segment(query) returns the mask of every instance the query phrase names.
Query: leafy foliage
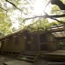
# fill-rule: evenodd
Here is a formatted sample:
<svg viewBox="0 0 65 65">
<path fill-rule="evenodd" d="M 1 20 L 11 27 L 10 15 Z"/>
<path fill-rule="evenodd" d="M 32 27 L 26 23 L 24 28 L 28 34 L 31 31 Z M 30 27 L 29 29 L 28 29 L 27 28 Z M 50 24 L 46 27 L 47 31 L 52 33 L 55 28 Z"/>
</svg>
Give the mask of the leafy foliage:
<svg viewBox="0 0 65 65">
<path fill-rule="evenodd" d="M 28 21 L 23 21 L 24 19 L 24 15 L 25 17 L 30 14 L 31 14 L 31 12 L 33 8 L 32 5 L 33 7 L 33 1 L 29 0 L 14 0 L 16 1 L 12 0 L 7 0 L 10 1 L 8 2 L 4 1 L 6 0 L 0 0 L 0 36 L 3 36 L 11 33 L 21 29 L 25 29 L 23 28 L 27 29 L 32 32 L 35 31 L 39 31 L 37 30 L 44 31 L 48 28 L 49 28 L 53 25 L 57 25 L 60 24 L 60 23 L 54 20 L 50 20 L 53 22 L 51 23 L 48 22 L 50 21 L 46 18 L 44 18 L 40 19 L 40 18 L 36 20 L 34 18 L 34 21 L 33 20 L 29 22 L 31 22 L 34 24 L 30 25 L 29 24 L 27 28 L 27 25 L 25 28 L 25 22 L 26 22 Z M 52 9 L 51 14 L 55 14 L 59 15 L 60 14 L 65 13 L 65 11 L 60 11 L 59 7 L 55 5 L 52 7 Z M 18 20 L 19 25 L 19 29 L 17 29 L 14 27 L 12 27 L 14 22 L 17 22 Z M 60 18 L 60 20 L 64 22 L 65 20 L 65 18 Z M 64 4 L 65 4 L 65 0 L 61 0 Z M 11 3 L 13 3 L 13 5 L 14 3 L 16 7 L 15 8 Z M 8 4 L 9 6 L 6 5 Z M 36 23 L 34 23 L 32 22 L 35 22 Z M 11 18 L 12 16 L 12 20 Z M 12 2 L 10 3 L 9 2 Z"/>
<path fill-rule="evenodd" d="M 12 23 L 11 25 L 11 21 L 9 17 L 10 16 L 6 16 L 8 15 L 1 9 L 0 10 L 0 32 L 1 30 L 0 34 L 2 31 L 4 34 L 4 35 L 8 34 L 12 32 L 11 27 Z"/>
</svg>

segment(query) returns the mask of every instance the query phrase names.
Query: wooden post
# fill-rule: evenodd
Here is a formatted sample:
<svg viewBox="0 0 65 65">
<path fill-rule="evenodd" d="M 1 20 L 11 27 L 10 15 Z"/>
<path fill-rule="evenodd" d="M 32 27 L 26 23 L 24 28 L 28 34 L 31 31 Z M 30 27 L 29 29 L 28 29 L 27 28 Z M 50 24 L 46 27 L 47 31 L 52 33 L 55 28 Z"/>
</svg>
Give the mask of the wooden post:
<svg viewBox="0 0 65 65">
<path fill-rule="evenodd" d="M 39 53 L 40 51 L 40 36 L 39 27 L 38 29 L 38 43 Z"/>
</svg>

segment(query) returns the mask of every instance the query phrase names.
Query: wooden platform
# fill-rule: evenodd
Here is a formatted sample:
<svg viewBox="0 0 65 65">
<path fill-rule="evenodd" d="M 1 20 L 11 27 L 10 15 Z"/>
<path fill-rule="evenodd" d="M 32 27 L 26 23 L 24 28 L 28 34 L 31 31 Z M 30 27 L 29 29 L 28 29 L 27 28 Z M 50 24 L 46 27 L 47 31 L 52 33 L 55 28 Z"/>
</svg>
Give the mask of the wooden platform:
<svg viewBox="0 0 65 65">
<path fill-rule="evenodd" d="M 31 65 L 33 64 L 28 62 L 17 60 L 12 60 L 14 61 L 4 62 L 3 65 Z"/>
<path fill-rule="evenodd" d="M 44 54 L 51 55 L 65 55 L 65 50 L 59 50 L 55 51 L 46 53 Z"/>
<path fill-rule="evenodd" d="M 61 61 L 65 61 L 65 50 L 58 50 L 56 51 L 45 53 L 45 57 L 46 59 L 55 60 Z"/>
</svg>

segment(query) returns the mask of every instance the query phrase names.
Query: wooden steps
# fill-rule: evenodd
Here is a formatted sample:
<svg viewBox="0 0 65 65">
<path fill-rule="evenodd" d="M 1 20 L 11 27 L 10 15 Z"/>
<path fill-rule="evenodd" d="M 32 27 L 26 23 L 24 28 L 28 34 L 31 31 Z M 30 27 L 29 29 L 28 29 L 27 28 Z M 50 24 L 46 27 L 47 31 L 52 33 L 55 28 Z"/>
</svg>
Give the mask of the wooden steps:
<svg viewBox="0 0 65 65">
<path fill-rule="evenodd" d="M 22 53 L 16 58 L 19 60 L 30 62 L 32 63 L 36 61 L 34 60 L 36 60 L 38 56 L 37 57 L 38 53 L 30 52 L 24 52 L 26 53 Z"/>
<path fill-rule="evenodd" d="M 33 63 L 35 61 L 32 59 L 27 59 L 29 58 L 23 59 L 24 58 L 19 58 L 19 60 L 25 61 Z"/>
<path fill-rule="evenodd" d="M 17 57 L 20 58 L 26 56 L 24 57 L 28 58 L 34 59 L 35 56 L 32 56 L 22 55 Z"/>
<path fill-rule="evenodd" d="M 28 55 L 24 54 L 26 55 L 21 55 L 17 57 L 19 61 L 20 60 L 31 62 L 33 63 L 35 61 L 33 61 L 35 57 L 36 56 L 31 55 L 33 56 Z"/>
</svg>

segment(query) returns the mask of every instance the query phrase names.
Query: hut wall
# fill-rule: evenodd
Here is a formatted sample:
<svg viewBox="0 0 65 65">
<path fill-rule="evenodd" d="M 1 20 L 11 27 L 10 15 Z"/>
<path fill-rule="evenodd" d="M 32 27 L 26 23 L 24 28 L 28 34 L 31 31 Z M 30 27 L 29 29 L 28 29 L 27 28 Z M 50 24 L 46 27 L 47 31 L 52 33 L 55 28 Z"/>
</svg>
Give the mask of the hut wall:
<svg viewBox="0 0 65 65">
<path fill-rule="evenodd" d="M 38 51 L 39 50 L 38 45 L 38 38 L 37 40 L 38 36 L 38 35 L 34 33 L 26 32 L 25 35 L 26 38 L 25 43 L 25 51 Z"/>
<path fill-rule="evenodd" d="M 7 41 L 9 41 L 5 39 L 2 41 L 2 45 L 1 50 L 3 51 L 7 51 L 8 46 Z"/>
<path fill-rule="evenodd" d="M 15 35 L 9 36 L 8 38 L 4 38 L 3 41 L 1 50 L 2 49 L 4 51 L 15 52 L 28 51 L 38 51 L 39 50 L 39 46 L 41 51 L 47 50 L 45 51 L 49 50 L 47 51 L 52 51 L 57 50 L 56 43 L 54 41 L 54 37 L 50 34 L 52 33 L 48 33 L 42 34 L 44 33 L 40 34 L 39 38 L 40 36 L 40 42 L 38 42 L 38 36 L 39 35 L 35 34 L 31 33 L 33 34 L 26 32 L 27 33 L 23 32 L 25 33 L 20 33 L 19 35 L 19 33 Z"/>
<path fill-rule="evenodd" d="M 53 35 L 52 37 L 51 33 L 47 33 L 46 35 L 47 39 L 47 46 L 49 51 L 53 51 L 57 50 L 57 47 L 56 42 L 53 41 L 55 41 Z"/>
<path fill-rule="evenodd" d="M 2 45 L 2 51 L 15 52 L 20 52 L 24 50 L 25 50 L 25 42 L 24 35 L 22 34 L 19 36 L 15 36 L 15 35 L 8 38 L 8 39 L 7 41 L 5 37 L 5 40 Z"/>
<path fill-rule="evenodd" d="M 14 46 L 15 48 L 14 52 L 15 51 L 20 51 L 18 52 L 25 51 L 25 42 L 24 35 L 22 34 L 20 35 L 19 35 L 15 41 L 16 41 Z M 18 38 L 18 42 L 17 40 Z"/>
<path fill-rule="evenodd" d="M 40 50 L 43 51 L 47 51 L 48 50 L 47 47 L 47 42 L 46 35 L 47 34 L 44 33 L 40 34 Z"/>
<path fill-rule="evenodd" d="M 35 34 L 31 36 L 31 50 L 34 51 L 38 51 L 39 50 L 38 43 L 38 36 Z"/>
</svg>

